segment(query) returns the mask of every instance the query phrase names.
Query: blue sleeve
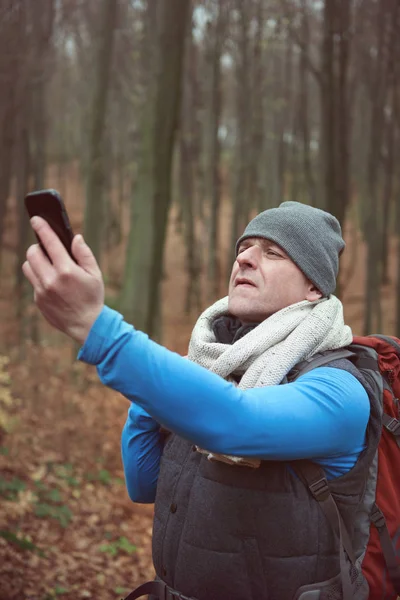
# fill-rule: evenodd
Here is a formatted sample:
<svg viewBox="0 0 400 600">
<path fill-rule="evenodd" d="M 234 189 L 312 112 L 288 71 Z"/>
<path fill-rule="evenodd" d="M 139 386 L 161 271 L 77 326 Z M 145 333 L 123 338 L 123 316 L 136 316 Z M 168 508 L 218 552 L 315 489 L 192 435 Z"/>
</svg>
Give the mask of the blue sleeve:
<svg viewBox="0 0 400 600">
<path fill-rule="evenodd" d="M 369 417 L 369 399 L 363 387 L 352 375 L 342 370 L 325 367 L 315 369 L 291 384 L 242 390 L 218 376 L 157 344 L 122 320 L 120 314 L 106 307 L 95 323 L 79 356 L 81 360 L 96 365 L 102 382 L 119 391 L 151 417 L 154 422 L 163 424 L 169 430 L 212 452 L 266 459 L 287 460 L 303 458 L 312 458 L 323 465 L 329 475 L 347 471 L 354 463 L 365 442 L 365 432 Z M 147 433 L 132 415 L 124 429 L 123 450 L 125 471 L 138 488 L 146 489 L 145 497 L 151 497 L 150 490 L 157 478 L 159 458 L 161 454 L 160 438 L 153 424 L 151 442 L 138 442 Z M 149 456 L 146 460 L 146 485 L 139 483 L 139 476 L 133 473 L 132 463 L 137 463 L 147 448 Z"/>
<path fill-rule="evenodd" d="M 160 426 L 154 419 L 135 403 L 131 403 L 128 412 L 128 417 L 122 432 L 121 443 L 122 459 L 127 490 L 130 498 L 133 502 L 150 503 L 154 501 L 160 462 L 163 447 L 163 443 L 160 433 Z"/>
</svg>

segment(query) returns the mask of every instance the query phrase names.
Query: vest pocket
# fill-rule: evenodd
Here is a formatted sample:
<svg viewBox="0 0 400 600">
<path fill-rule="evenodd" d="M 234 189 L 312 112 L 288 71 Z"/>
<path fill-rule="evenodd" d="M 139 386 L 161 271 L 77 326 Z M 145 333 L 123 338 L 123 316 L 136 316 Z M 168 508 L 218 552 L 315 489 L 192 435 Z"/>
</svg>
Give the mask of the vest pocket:
<svg viewBox="0 0 400 600">
<path fill-rule="evenodd" d="M 235 552 L 228 552 L 224 551 L 216 552 L 206 548 L 197 547 L 183 541 L 180 545 L 180 550 L 175 565 L 175 571 L 173 581 L 175 588 L 185 595 L 200 600 L 253 600 L 250 590 L 246 566 L 244 560 L 243 551 Z"/>
<path fill-rule="evenodd" d="M 246 538 L 243 543 L 244 552 L 249 584 L 249 590 L 252 600 L 268 600 L 269 596 L 267 590 L 267 586 L 263 563 L 257 539 L 255 538 Z"/>
</svg>

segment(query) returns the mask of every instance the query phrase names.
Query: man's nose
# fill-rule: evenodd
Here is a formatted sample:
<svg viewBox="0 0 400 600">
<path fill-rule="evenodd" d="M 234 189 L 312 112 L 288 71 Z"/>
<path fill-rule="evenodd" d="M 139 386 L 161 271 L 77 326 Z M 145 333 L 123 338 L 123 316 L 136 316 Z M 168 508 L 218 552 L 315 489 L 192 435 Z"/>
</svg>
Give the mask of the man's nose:
<svg viewBox="0 0 400 600">
<path fill-rule="evenodd" d="M 240 267 L 249 267 L 254 268 L 257 266 L 259 257 L 258 256 L 258 250 L 257 246 L 250 246 L 238 254 L 236 259 Z"/>
</svg>

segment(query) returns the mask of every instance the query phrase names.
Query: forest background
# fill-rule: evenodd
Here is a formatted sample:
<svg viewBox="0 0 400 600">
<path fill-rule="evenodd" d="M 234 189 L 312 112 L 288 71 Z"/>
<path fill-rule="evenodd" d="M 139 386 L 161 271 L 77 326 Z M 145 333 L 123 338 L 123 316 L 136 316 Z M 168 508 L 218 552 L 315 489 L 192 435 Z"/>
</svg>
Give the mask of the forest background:
<svg viewBox="0 0 400 600">
<path fill-rule="evenodd" d="M 152 337 L 178 353 L 185 353 L 193 324 L 201 310 L 226 292 L 235 241 L 253 214 L 292 199 L 329 210 L 340 219 L 348 247 L 342 257 L 337 293 L 344 302 L 346 320 L 356 333 L 400 334 L 400 169 L 400 20 L 400 2 L 394 0 L 93 0 L 0 0 L 0 600 L 32 599 L 118 598 L 153 575 L 150 555 L 152 506 L 131 504 L 124 486 L 119 441 L 129 401 L 100 385 L 95 370 L 76 361 L 77 346 L 47 326 L 32 302 L 32 292 L 20 272 L 27 248 L 33 240 L 23 203 L 26 192 L 51 186 L 62 193 L 75 232 L 82 232 L 98 258 L 105 278 L 107 303 Z"/>
</svg>

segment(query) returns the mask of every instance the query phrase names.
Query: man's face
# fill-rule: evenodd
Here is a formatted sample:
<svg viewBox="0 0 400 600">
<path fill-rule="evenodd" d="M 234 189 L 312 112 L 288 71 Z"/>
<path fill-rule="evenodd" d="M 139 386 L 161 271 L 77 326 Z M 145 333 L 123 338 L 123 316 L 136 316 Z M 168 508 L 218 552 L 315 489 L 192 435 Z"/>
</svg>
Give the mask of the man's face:
<svg viewBox="0 0 400 600">
<path fill-rule="evenodd" d="M 276 312 L 292 304 L 305 300 L 314 301 L 321 297 L 321 294 L 289 257 L 279 246 L 268 240 L 261 238 L 247 238 L 240 244 L 238 254 L 233 266 L 229 286 L 229 300 L 228 311 L 243 322 L 261 322 Z"/>
</svg>

